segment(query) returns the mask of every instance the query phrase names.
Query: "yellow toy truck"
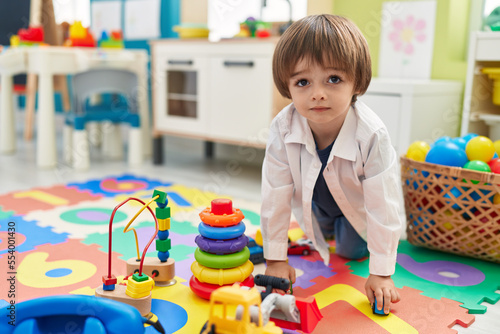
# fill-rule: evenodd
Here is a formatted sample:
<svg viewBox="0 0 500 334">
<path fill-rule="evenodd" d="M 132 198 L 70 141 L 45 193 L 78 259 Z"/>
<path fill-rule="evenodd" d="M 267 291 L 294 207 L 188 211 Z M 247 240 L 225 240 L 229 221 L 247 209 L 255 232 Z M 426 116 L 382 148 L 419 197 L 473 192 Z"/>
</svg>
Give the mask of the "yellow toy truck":
<svg viewBox="0 0 500 334">
<path fill-rule="evenodd" d="M 248 290 L 242 289 L 236 283 L 235 285 L 222 287 L 212 292 L 210 299 L 210 309 L 209 318 L 199 334 L 282 334 L 282 330 L 271 321 L 263 325 L 263 319 L 261 311 L 261 297 L 260 293 L 255 287 Z"/>
</svg>

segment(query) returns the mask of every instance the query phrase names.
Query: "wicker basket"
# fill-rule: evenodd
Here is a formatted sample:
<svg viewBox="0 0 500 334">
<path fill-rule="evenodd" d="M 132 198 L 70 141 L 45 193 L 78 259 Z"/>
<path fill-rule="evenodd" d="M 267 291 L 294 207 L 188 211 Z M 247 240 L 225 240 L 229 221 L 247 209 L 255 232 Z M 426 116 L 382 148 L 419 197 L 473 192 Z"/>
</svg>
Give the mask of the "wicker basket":
<svg viewBox="0 0 500 334">
<path fill-rule="evenodd" d="M 493 195 L 500 193 L 500 174 L 478 172 L 455 167 L 450 167 L 411 160 L 405 157 L 401 157 L 401 172 L 407 222 L 407 237 L 410 244 L 500 263 L 500 204 L 493 205 Z"/>
</svg>

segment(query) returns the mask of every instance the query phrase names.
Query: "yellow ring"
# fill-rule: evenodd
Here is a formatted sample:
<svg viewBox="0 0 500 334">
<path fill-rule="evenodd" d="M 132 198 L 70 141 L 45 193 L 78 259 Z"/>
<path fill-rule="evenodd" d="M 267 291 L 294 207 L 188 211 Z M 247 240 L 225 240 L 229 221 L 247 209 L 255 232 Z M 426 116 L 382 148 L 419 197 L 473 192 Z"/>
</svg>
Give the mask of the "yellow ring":
<svg viewBox="0 0 500 334">
<path fill-rule="evenodd" d="M 242 265 L 234 268 L 224 269 L 216 269 L 207 267 L 200 264 L 196 261 L 194 261 L 191 266 L 191 270 L 193 274 L 200 282 L 220 285 L 220 286 L 237 282 L 241 282 L 247 278 L 253 271 L 254 267 L 252 262 L 248 261 Z"/>
<path fill-rule="evenodd" d="M 203 223 L 212 226 L 216 226 L 223 227 L 232 226 L 237 224 L 243 220 L 244 216 L 240 209 L 234 209 L 232 214 L 214 215 L 216 214 L 211 213 L 210 208 L 205 208 L 199 215 Z"/>
</svg>

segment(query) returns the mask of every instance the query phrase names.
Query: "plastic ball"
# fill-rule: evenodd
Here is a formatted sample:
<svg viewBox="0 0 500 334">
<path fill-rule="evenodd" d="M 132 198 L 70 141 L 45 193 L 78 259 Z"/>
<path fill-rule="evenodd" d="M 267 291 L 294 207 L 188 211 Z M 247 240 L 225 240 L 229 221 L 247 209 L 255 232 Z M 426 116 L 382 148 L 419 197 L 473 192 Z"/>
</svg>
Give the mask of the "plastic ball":
<svg viewBox="0 0 500 334">
<path fill-rule="evenodd" d="M 500 140 L 495 140 L 497 141 L 493 142 L 494 147 L 497 155 L 500 155 Z"/>
<path fill-rule="evenodd" d="M 480 160 L 473 160 L 466 163 L 463 168 L 466 169 L 478 171 L 483 172 L 491 172 L 491 169 L 489 165 L 485 162 Z"/>
<path fill-rule="evenodd" d="M 465 165 L 468 161 L 467 156 L 465 151 L 461 149 L 455 144 L 451 142 L 443 142 L 432 147 L 427 154 L 425 161 L 431 163 L 449 166 L 456 167 L 461 167 Z"/>
<path fill-rule="evenodd" d="M 495 157 L 491 159 L 488 163 L 488 164 L 490 168 L 490 170 L 494 167 L 492 166 L 499 162 L 500 160 L 499 158 L 495 158 Z"/>
<path fill-rule="evenodd" d="M 467 142 L 469 141 L 473 138 L 477 137 L 479 135 L 475 133 L 469 133 L 461 137 Z"/>
<path fill-rule="evenodd" d="M 478 136 L 473 138 L 467 143 L 466 150 L 467 156 L 469 160 L 480 160 L 486 162 L 490 161 L 494 155 L 495 149 L 492 141 L 488 138 L 484 136 Z"/>
<path fill-rule="evenodd" d="M 500 159 L 495 159 L 493 163 L 491 164 L 489 164 L 491 171 L 492 172 L 498 174 L 500 174 Z"/>
<path fill-rule="evenodd" d="M 443 136 L 435 140 L 434 145 L 435 145 L 445 142 L 451 142 L 452 140 L 453 139 L 449 136 Z"/>
<path fill-rule="evenodd" d="M 449 193 L 446 193 L 442 196 L 446 199 L 450 199 L 451 200 L 446 202 L 450 203 L 454 203 L 452 206 L 453 209 L 458 210 L 460 209 L 460 207 L 456 202 L 460 201 L 462 196 L 462 194 L 461 190 L 456 187 L 454 187 L 450 189 Z"/>
<path fill-rule="evenodd" d="M 497 193 L 493 198 L 493 204 L 500 204 L 500 194 Z"/>
<path fill-rule="evenodd" d="M 464 138 L 460 137 L 455 137 L 457 138 L 453 138 L 452 141 L 454 143 L 462 149 L 465 150 L 467 143 L 467 142 Z"/>
<path fill-rule="evenodd" d="M 491 172 L 491 168 L 490 167 L 486 162 L 479 160 L 473 160 L 466 163 L 463 168 L 466 169 L 473 170 L 481 172 Z M 475 180 L 471 180 L 472 184 L 477 184 L 480 182 Z"/>
<path fill-rule="evenodd" d="M 414 141 L 409 147 L 407 151 L 406 156 L 410 159 L 418 161 L 425 161 L 425 158 L 427 154 L 430 149 L 430 145 L 424 141 Z"/>
</svg>

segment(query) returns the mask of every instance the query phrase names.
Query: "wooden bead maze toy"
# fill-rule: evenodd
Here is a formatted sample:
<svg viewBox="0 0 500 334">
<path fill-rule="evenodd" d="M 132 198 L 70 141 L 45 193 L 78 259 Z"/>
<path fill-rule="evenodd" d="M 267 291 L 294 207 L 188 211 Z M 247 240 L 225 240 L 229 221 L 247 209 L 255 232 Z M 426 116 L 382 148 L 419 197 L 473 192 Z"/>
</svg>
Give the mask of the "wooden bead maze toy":
<svg viewBox="0 0 500 334">
<path fill-rule="evenodd" d="M 168 203 L 167 194 L 158 190 L 154 190 L 152 199 L 147 203 L 137 198 L 130 197 L 116 206 L 111 215 L 109 225 L 108 270 L 108 274 L 102 277 L 103 285 L 96 288 L 95 293 L 96 297 L 102 297 L 119 301 L 135 307 L 144 316 L 150 313 L 152 300 L 151 291 L 155 284 L 163 286 L 172 285 L 176 283 L 175 278 L 175 261 L 169 257 L 169 251 L 171 247 L 171 242 L 169 238 L 170 220 L 170 207 L 167 206 Z M 117 277 L 111 273 L 112 231 L 112 226 L 114 215 L 120 207 L 132 200 L 139 202 L 144 205 L 128 223 L 125 227 L 123 233 L 133 231 L 136 241 L 137 257 L 127 260 L 127 272 L 130 273 L 124 280 L 128 283 L 124 286 L 123 283 L 117 284 Z M 138 239 L 136 230 L 129 227 L 145 208 L 149 211 L 153 217 L 155 222 L 155 232 L 145 247 L 140 257 Z M 158 252 L 158 258 L 147 258 L 146 255 L 148 248 L 156 237 L 156 249 Z M 149 206 L 154 202 L 157 204 L 156 215 Z"/>
</svg>

